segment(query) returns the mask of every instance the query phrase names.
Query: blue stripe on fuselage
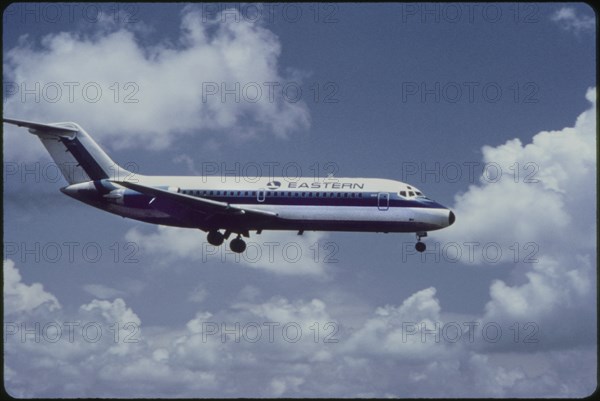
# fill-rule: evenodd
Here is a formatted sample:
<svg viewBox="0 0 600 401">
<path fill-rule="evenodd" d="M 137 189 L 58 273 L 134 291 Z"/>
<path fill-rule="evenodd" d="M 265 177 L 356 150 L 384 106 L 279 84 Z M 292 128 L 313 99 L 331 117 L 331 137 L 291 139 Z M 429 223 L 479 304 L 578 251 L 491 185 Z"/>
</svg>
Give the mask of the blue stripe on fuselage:
<svg viewBox="0 0 600 401">
<path fill-rule="evenodd" d="M 246 205 L 289 205 L 289 206 L 354 206 L 354 207 L 377 207 L 381 205 L 385 207 L 385 201 L 380 204 L 378 201 L 378 192 L 366 193 L 362 192 L 362 197 L 358 197 L 358 193 L 354 193 L 355 197 L 351 197 L 351 193 L 341 193 L 342 197 L 337 197 L 337 192 L 335 197 L 314 197 L 315 192 L 312 192 L 313 196 L 310 197 L 308 195 L 309 192 L 297 192 L 299 195 L 306 194 L 306 196 L 279 196 L 285 192 L 277 192 L 279 194 L 276 196 L 274 195 L 274 191 L 270 191 L 264 194 L 266 195 L 263 202 L 259 202 L 256 195 L 258 191 L 254 190 L 255 194 L 254 196 L 250 195 L 252 191 L 241 191 L 236 189 L 235 191 L 224 191 L 227 193 L 234 192 L 236 195 L 201 195 L 204 191 L 209 192 L 209 191 L 218 192 L 214 190 L 187 190 L 183 193 L 189 195 L 231 204 L 246 204 Z M 398 196 L 394 197 L 394 194 L 390 194 L 389 207 L 432 208 L 432 209 L 442 209 L 446 207 L 434 201 L 422 198 L 404 199 Z M 349 197 L 343 197 L 344 194 L 348 194 Z M 243 195 L 246 192 L 250 194 L 246 196 L 246 195 Z M 200 195 L 196 195 L 195 192 L 199 192 Z M 238 192 L 241 192 L 242 195 L 237 195 Z M 320 195 L 323 195 L 324 193 L 319 192 Z M 189 193 L 189 191 L 194 191 L 193 193 Z M 224 192 L 222 189 L 220 192 Z"/>
</svg>

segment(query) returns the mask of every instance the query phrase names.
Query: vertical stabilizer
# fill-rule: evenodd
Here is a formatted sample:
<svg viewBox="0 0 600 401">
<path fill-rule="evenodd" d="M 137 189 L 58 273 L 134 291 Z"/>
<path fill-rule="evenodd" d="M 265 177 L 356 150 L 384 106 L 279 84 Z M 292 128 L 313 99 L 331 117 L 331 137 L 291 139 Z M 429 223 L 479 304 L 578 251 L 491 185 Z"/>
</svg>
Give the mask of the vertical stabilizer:
<svg viewBox="0 0 600 401">
<path fill-rule="evenodd" d="M 29 132 L 38 136 L 69 184 L 74 184 L 87 181 L 104 179 L 119 180 L 131 173 L 116 164 L 85 131 L 78 124 L 70 122 L 46 124 L 4 118 L 3 122 L 28 128 Z"/>
</svg>

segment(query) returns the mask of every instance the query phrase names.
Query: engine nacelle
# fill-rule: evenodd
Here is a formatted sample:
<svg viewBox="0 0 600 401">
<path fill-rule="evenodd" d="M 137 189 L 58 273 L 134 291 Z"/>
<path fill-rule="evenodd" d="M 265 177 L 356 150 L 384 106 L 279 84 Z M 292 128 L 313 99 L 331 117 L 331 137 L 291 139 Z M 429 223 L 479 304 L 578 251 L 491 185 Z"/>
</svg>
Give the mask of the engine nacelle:
<svg viewBox="0 0 600 401">
<path fill-rule="evenodd" d="M 152 197 L 135 191 L 130 189 L 124 188 L 117 188 L 102 196 L 108 201 L 120 205 L 130 207 L 139 208 L 143 208 L 147 207 Z"/>
<path fill-rule="evenodd" d="M 114 203 L 123 205 L 124 203 L 125 191 L 127 190 L 124 188 L 120 188 L 111 191 L 107 194 L 103 195 L 103 197 L 109 201 Z"/>
</svg>

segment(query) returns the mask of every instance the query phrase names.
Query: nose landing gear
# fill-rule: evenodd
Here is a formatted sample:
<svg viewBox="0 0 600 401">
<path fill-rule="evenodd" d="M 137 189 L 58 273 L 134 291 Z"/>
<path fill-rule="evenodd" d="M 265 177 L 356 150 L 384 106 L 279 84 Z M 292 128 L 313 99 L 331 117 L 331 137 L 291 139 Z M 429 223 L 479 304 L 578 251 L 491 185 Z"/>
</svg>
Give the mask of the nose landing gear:
<svg viewBox="0 0 600 401">
<path fill-rule="evenodd" d="M 420 253 L 424 252 L 426 249 L 426 244 L 422 242 L 421 243 L 421 238 L 427 236 L 427 233 L 425 232 L 417 232 L 416 235 L 417 239 L 417 243 L 415 245 L 415 249 Z"/>
</svg>

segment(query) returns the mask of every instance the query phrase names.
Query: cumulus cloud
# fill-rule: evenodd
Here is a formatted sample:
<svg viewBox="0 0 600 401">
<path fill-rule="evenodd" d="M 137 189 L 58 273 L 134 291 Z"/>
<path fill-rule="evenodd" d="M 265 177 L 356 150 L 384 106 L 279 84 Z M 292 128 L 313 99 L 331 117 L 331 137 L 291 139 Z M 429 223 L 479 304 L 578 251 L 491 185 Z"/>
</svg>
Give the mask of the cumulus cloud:
<svg viewBox="0 0 600 401">
<path fill-rule="evenodd" d="M 591 16 L 579 14 L 573 7 L 562 7 L 551 15 L 551 20 L 559 25 L 563 30 L 570 31 L 578 35 L 582 33 L 592 33 L 595 31 L 596 23 L 595 18 Z"/>
<path fill-rule="evenodd" d="M 302 83 L 281 73 L 278 62 L 281 46 L 276 35 L 258 22 L 232 18 L 204 19 L 195 7 L 186 7 L 182 12 L 179 36 L 173 41 L 164 40 L 151 44 L 143 44 L 149 39 L 133 27 L 111 23 L 111 18 L 102 18 L 91 28 L 45 35 L 39 44 L 28 37 L 21 38 L 18 45 L 5 51 L 5 95 L 4 112 L 6 116 L 44 122 L 71 121 L 75 120 L 97 139 L 118 147 L 141 147 L 163 149 L 183 135 L 202 135 L 214 140 L 223 135 L 238 141 L 269 134 L 282 138 L 309 127 L 309 113 L 304 101 L 286 95 L 282 88 L 293 84 L 295 88 Z M 5 145 L 9 155 L 26 146 L 21 135 L 10 132 Z"/>
<path fill-rule="evenodd" d="M 485 164 L 495 164 L 502 173 L 498 180 L 491 181 L 482 178 L 481 182 L 456 197 L 454 209 L 458 217 L 455 225 L 440 233 L 442 239 L 459 243 L 476 242 L 480 244 L 497 243 L 503 255 L 499 266 L 514 266 L 508 280 L 495 280 L 490 287 L 490 299 L 485 306 L 483 321 L 532 323 L 528 327 L 539 332 L 539 343 L 527 346 L 528 351 L 545 348 L 594 345 L 596 337 L 596 288 L 596 227 L 594 223 L 596 206 L 596 88 L 590 88 L 585 95 L 591 106 L 577 118 L 573 126 L 554 131 L 544 131 L 535 135 L 528 145 L 515 138 L 498 147 L 486 146 L 482 149 Z M 475 253 L 474 263 L 489 267 L 482 252 Z M 516 345 L 506 341 L 485 346 L 510 348 Z"/>
<path fill-rule="evenodd" d="M 499 173 L 493 178 L 481 176 L 480 185 L 473 185 L 464 193 L 456 196 L 453 208 L 457 216 L 456 224 L 439 233 L 440 238 L 460 242 L 477 241 L 481 243 L 496 242 L 504 246 L 504 261 L 510 261 L 513 256 L 506 247 L 516 242 L 522 246 L 530 242 L 538 244 L 540 253 L 557 256 L 566 248 L 576 251 L 592 249 L 595 244 L 595 227 L 589 223 L 595 214 L 596 174 L 596 88 L 587 90 L 586 97 L 590 103 L 590 108 L 578 117 L 574 126 L 555 131 L 543 131 L 534 136 L 531 143 L 525 145 L 518 139 L 509 140 L 504 144 L 496 147 L 484 146 L 482 150 L 484 164 Z"/>
<path fill-rule="evenodd" d="M 88 284 L 83 286 L 83 290 L 94 296 L 98 298 L 103 299 L 112 298 L 124 295 L 124 292 L 104 285 L 98 284 Z"/>
<path fill-rule="evenodd" d="M 157 263 L 163 266 L 169 266 L 182 260 L 190 260 L 205 263 L 229 263 L 280 275 L 305 275 L 314 277 L 318 279 L 327 279 L 335 261 L 328 247 L 335 247 L 335 244 L 325 241 L 327 234 L 320 232 L 306 232 L 300 236 L 294 234 L 268 231 L 244 240 L 247 244 L 247 250 L 242 254 L 233 253 L 229 248 L 227 242 L 218 247 L 212 246 L 206 242 L 206 234 L 192 229 L 158 226 L 154 231 L 143 231 L 136 227 L 129 230 L 125 235 L 126 239 L 139 245 L 141 250 L 145 254 L 155 256 Z"/>
<path fill-rule="evenodd" d="M 435 297 L 436 289 L 432 287 L 414 293 L 398 307 L 388 305 L 376 309 L 373 317 L 366 321 L 362 327 L 353 333 L 349 340 L 344 345 L 352 353 L 358 355 L 364 354 L 369 355 L 378 354 L 385 357 L 401 357 L 407 360 L 422 360 L 428 357 L 434 357 L 438 360 L 443 360 L 448 353 L 444 343 L 437 340 L 435 333 L 439 333 L 437 328 L 441 323 L 441 308 L 439 302 Z M 434 333 L 431 337 L 428 333 Z"/>
<path fill-rule="evenodd" d="M 3 280 L 4 278 L 4 315 L 18 314 L 26 312 L 32 312 L 39 308 L 46 308 L 52 311 L 61 307 L 57 299 L 51 294 L 45 291 L 42 284 L 36 283 L 29 285 L 23 283 L 21 276 L 13 261 L 7 258 L 4 262 Z"/>
<path fill-rule="evenodd" d="M 213 310 L 200 309 L 185 324 L 166 327 L 142 327 L 142 320 L 122 299 L 106 300 L 94 299 L 73 311 L 47 308 L 32 321 L 25 312 L 14 315 L 11 322 L 5 321 L 5 387 L 10 394 L 23 397 L 57 396 L 62 397 L 190 397 L 199 394 L 206 396 L 255 397 L 339 396 L 343 397 L 434 396 L 582 396 L 593 389 L 593 372 L 583 372 L 569 365 L 569 361 L 577 360 L 589 367 L 593 364 L 591 354 L 582 350 L 553 351 L 532 356 L 512 355 L 504 361 L 495 354 L 481 353 L 468 342 L 451 342 L 440 332 L 441 340 L 435 340 L 435 322 L 449 323 L 431 286 L 413 294 L 398 306 L 388 305 L 377 308 L 366 316 L 364 322 L 351 330 L 341 324 L 325 302 L 316 298 L 309 301 L 278 296 L 264 300 L 256 290 L 247 298 L 233 301 Z M 403 340 L 402 322 L 413 322 L 419 328 Z M 62 327 L 62 335 L 57 337 L 56 327 Z M 75 328 L 71 331 L 66 330 L 67 321 Z M 29 333 L 24 335 L 22 323 L 26 325 Z M 32 331 L 38 332 L 36 341 Z"/>
</svg>

